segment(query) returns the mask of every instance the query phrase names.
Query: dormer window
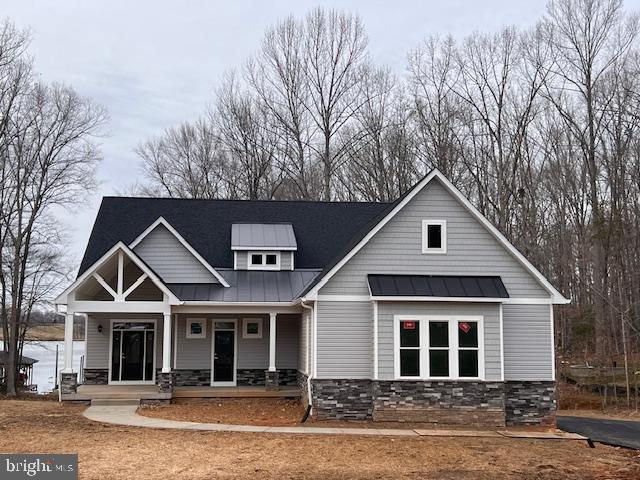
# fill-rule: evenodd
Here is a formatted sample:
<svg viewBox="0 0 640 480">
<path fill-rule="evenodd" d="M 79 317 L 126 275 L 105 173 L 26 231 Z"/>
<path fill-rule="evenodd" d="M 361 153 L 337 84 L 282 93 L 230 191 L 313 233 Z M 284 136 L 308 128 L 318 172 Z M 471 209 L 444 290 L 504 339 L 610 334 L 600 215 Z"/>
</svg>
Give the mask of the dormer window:
<svg viewBox="0 0 640 480">
<path fill-rule="evenodd" d="M 447 250 L 446 220 L 422 220 L 422 253 L 427 254 L 445 254 Z"/>
<path fill-rule="evenodd" d="M 250 251 L 248 257 L 249 255 L 248 269 L 259 270 L 280 270 L 280 252 L 256 252 Z"/>
</svg>

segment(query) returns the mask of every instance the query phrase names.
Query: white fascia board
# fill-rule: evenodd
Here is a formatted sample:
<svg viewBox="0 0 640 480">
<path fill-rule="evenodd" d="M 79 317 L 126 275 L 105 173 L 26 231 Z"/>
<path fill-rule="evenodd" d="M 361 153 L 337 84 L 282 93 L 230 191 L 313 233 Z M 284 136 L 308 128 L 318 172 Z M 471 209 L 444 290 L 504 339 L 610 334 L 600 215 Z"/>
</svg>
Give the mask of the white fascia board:
<svg viewBox="0 0 640 480">
<path fill-rule="evenodd" d="M 250 247 L 244 246 L 232 246 L 231 249 L 233 251 L 297 251 L 297 247 L 288 247 L 266 246 L 254 246 Z"/>
<path fill-rule="evenodd" d="M 67 298 L 70 293 L 91 276 L 111 258 L 116 253 L 121 250 L 141 269 L 168 298 L 170 304 L 179 304 L 181 302 L 155 273 L 147 267 L 145 263 L 130 249 L 123 242 L 119 241 L 107 252 L 80 276 L 55 299 L 55 304 L 68 304 Z M 107 304 L 112 304 L 118 302 L 101 302 Z"/>
<path fill-rule="evenodd" d="M 436 177 L 450 193 L 461 202 L 464 206 L 514 257 L 520 263 L 535 277 L 550 294 L 554 304 L 565 304 L 570 303 L 570 299 L 565 298 L 501 233 L 481 214 L 459 190 L 436 168 L 411 190 L 401 202 L 397 205 L 346 255 L 308 292 L 308 298 L 314 298 L 319 291 L 350 259 L 364 247 L 376 233 L 380 230 L 401 210 L 427 185 Z"/>
<path fill-rule="evenodd" d="M 118 242 L 108 251 L 81 275 L 58 296 L 54 301 L 55 304 L 62 305 L 67 305 L 67 297 L 75 288 L 86 280 L 104 264 L 110 257 L 116 253 L 122 244 L 122 242 Z"/>
<path fill-rule="evenodd" d="M 158 226 L 161 224 L 197 259 L 224 287 L 229 287 L 228 282 L 191 246 L 167 220 L 161 216 L 139 235 L 134 241 L 129 244 L 129 248 L 133 250 L 136 246 Z"/>
<path fill-rule="evenodd" d="M 563 296 L 546 278 L 539 270 L 535 268 L 495 226 L 484 217 L 462 193 L 442 174 L 436 170 L 436 175 L 448 191 L 462 203 L 472 215 L 478 220 L 519 263 L 542 284 L 552 297 L 553 303 L 562 304 L 568 304 L 571 300 Z"/>
</svg>

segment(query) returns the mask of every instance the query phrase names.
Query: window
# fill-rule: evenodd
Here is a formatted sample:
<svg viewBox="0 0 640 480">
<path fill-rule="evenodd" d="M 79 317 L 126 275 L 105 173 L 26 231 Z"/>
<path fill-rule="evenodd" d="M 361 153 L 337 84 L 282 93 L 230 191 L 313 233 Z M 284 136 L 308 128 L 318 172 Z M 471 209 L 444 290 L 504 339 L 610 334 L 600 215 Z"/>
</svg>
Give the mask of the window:
<svg viewBox="0 0 640 480">
<path fill-rule="evenodd" d="M 458 355 L 459 377 L 478 377 L 478 322 L 457 322 L 458 332 Z"/>
<path fill-rule="evenodd" d="M 280 252 L 249 252 L 249 258 L 248 269 L 263 270 L 280 270 Z"/>
<path fill-rule="evenodd" d="M 453 317 L 431 316 L 401 317 L 395 316 L 394 332 L 396 345 L 395 360 L 395 377 L 402 378 L 446 379 L 480 378 L 484 376 L 482 331 L 482 317 Z"/>
<path fill-rule="evenodd" d="M 243 338 L 250 339 L 258 339 L 262 338 L 262 333 L 263 319 L 248 318 L 244 318 L 243 321 Z"/>
<path fill-rule="evenodd" d="M 402 321 L 400 324 L 400 373 L 402 377 L 420 377 L 420 323 L 413 321 Z"/>
<path fill-rule="evenodd" d="M 449 377 L 449 347 L 448 322 L 444 321 L 433 322 L 429 322 L 429 377 Z"/>
<path fill-rule="evenodd" d="M 187 319 L 186 326 L 186 338 L 193 339 L 201 339 L 206 338 L 206 319 Z"/>
<path fill-rule="evenodd" d="M 442 254 L 446 253 L 447 249 L 446 220 L 423 220 L 422 225 L 422 253 L 438 253 Z"/>
</svg>

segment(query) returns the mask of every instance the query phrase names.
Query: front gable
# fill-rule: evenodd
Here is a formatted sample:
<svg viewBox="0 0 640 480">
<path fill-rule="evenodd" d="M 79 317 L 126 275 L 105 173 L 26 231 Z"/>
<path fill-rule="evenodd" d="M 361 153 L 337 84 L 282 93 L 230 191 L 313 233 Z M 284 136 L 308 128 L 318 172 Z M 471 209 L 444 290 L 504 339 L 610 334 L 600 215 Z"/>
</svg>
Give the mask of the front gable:
<svg viewBox="0 0 640 480">
<path fill-rule="evenodd" d="M 511 298 L 548 299 L 553 293 L 540 280 L 541 275 L 531 266 L 536 275 L 519 259 L 448 189 L 439 174 L 429 181 L 349 259 L 323 284 L 317 293 L 325 295 L 369 296 L 366 274 L 479 275 L 493 275 L 501 277 Z M 439 254 L 423 254 L 423 221 L 429 219 L 446 221 L 446 252 Z"/>
<path fill-rule="evenodd" d="M 227 283 L 222 276 L 205 261 L 164 218 L 160 217 L 129 245 L 135 253 L 160 276 L 165 283 L 208 283 L 221 284 L 228 288 Z"/>
</svg>

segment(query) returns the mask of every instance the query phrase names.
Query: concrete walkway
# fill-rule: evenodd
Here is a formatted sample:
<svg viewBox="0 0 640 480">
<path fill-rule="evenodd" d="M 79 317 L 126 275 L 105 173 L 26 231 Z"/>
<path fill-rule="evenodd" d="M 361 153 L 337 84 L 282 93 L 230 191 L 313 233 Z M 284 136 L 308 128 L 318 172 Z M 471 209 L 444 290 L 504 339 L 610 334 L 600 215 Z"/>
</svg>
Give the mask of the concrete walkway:
<svg viewBox="0 0 640 480">
<path fill-rule="evenodd" d="M 350 435 L 405 436 L 484 437 L 499 437 L 537 439 L 575 440 L 586 440 L 586 437 L 574 433 L 558 432 L 497 431 L 481 430 L 444 430 L 398 429 L 376 428 L 334 428 L 297 426 L 293 427 L 277 427 L 221 424 L 186 422 L 146 417 L 137 414 L 138 405 L 91 405 L 83 413 L 86 418 L 97 422 L 120 425 L 164 429 L 174 429 L 206 431 L 240 432 L 290 434 Z"/>
</svg>

